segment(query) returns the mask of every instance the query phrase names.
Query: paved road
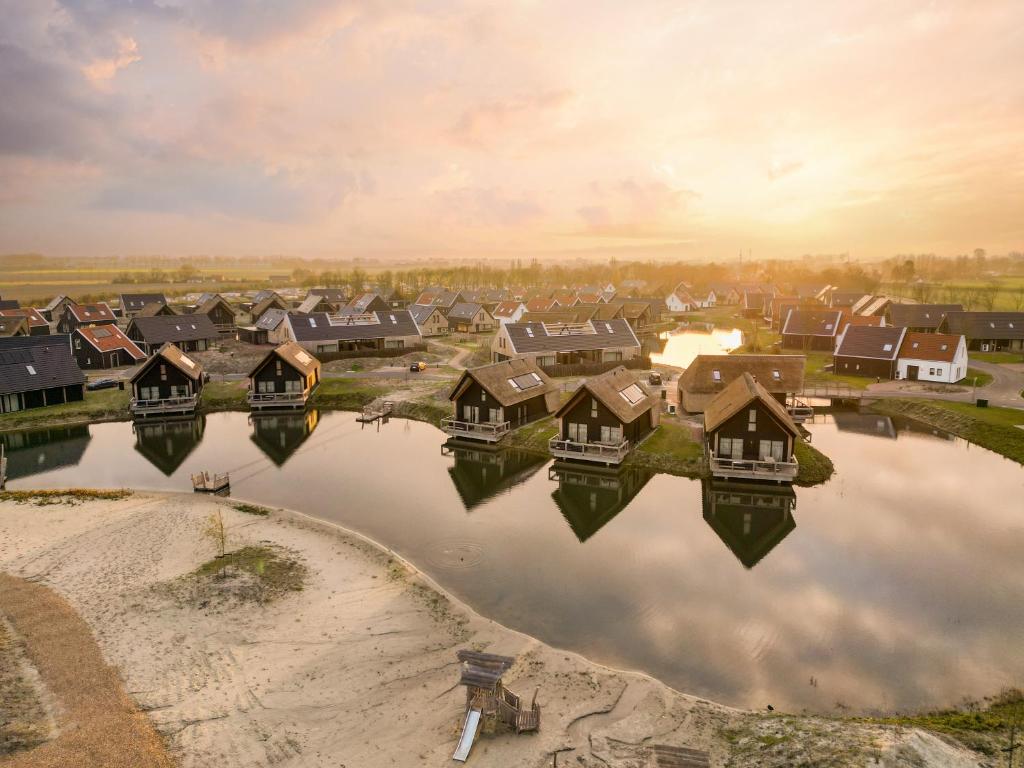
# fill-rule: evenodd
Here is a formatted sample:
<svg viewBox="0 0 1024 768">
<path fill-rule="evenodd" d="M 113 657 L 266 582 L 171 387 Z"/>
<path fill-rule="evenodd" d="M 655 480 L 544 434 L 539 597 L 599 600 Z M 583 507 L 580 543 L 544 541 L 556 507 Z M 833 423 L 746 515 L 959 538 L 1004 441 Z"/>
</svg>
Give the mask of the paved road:
<svg viewBox="0 0 1024 768">
<path fill-rule="evenodd" d="M 865 394 L 870 397 L 909 397 L 952 401 L 957 402 L 974 402 L 975 397 L 988 399 L 990 405 L 1017 408 L 1024 408 L 1024 401 L 1019 394 L 1024 387 L 1024 372 L 1001 365 L 971 360 L 971 367 L 990 374 L 994 379 L 989 385 L 975 389 L 968 380 L 954 386 L 964 391 L 958 392 L 936 392 L 917 388 L 925 385 L 914 384 L 904 381 L 887 381 L 869 385 Z"/>
</svg>

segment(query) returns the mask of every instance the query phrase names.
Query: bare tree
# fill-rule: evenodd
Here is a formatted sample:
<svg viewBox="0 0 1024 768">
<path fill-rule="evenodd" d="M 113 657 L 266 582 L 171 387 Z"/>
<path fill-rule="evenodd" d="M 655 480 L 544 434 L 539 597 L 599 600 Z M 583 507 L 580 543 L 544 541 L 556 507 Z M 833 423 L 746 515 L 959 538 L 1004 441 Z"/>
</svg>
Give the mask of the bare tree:
<svg viewBox="0 0 1024 768">
<path fill-rule="evenodd" d="M 998 285 L 991 283 L 979 289 L 978 290 L 978 299 L 982 307 L 987 311 L 993 311 L 999 291 Z"/>
<path fill-rule="evenodd" d="M 1018 287 L 1013 294 L 1014 305 L 1016 311 L 1021 311 L 1024 306 L 1024 285 Z"/>
<path fill-rule="evenodd" d="M 202 536 L 212 542 L 216 549 L 218 558 L 223 558 L 226 553 L 226 547 L 227 541 L 226 530 L 221 510 L 218 509 L 206 518 L 202 532 Z"/>
</svg>

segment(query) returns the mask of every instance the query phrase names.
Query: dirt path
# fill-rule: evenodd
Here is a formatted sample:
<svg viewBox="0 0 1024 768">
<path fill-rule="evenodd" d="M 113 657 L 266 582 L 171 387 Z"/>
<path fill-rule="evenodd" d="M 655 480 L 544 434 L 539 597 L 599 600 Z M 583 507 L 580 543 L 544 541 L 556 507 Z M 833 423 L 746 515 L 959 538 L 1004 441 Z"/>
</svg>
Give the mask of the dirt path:
<svg viewBox="0 0 1024 768">
<path fill-rule="evenodd" d="M 57 703 L 59 735 L 53 741 L 0 761 L 4 768 L 131 768 L 140 766 L 170 768 L 174 765 L 153 726 L 125 692 L 117 672 L 105 662 L 88 626 L 66 600 L 47 587 L 5 574 L 0 574 L 0 609 L 23 642 L 30 661 L 38 671 L 41 680 Z"/>
</svg>

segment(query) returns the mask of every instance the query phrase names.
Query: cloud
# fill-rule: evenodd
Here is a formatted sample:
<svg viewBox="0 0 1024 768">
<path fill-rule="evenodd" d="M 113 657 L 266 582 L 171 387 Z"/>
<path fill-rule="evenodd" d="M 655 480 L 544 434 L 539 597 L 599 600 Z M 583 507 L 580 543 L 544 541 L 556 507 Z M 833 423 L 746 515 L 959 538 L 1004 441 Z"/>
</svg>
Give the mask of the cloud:
<svg viewBox="0 0 1024 768">
<path fill-rule="evenodd" d="M 584 222 L 586 232 L 592 235 L 642 237 L 664 237 L 671 231 L 675 237 L 680 233 L 681 216 L 687 212 L 690 203 L 700 198 L 699 194 L 691 190 L 676 188 L 660 181 L 642 181 L 632 178 L 626 178 L 610 184 L 592 182 L 587 189 L 595 201 L 578 207 L 576 213 Z"/>
<path fill-rule="evenodd" d="M 109 80 L 115 76 L 118 71 L 141 60 L 137 43 L 130 37 L 120 38 L 118 49 L 115 55 L 105 58 L 97 58 L 82 68 L 83 73 L 94 85 L 98 85 L 103 81 Z"/>
<path fill-rule="evenodd" d="M 507 228 L 525 224 L 541 216 L 544 212 L 540 205 L 524 196 L 514 196 L 494 188 L 462 187 L 433 193 L 432 209 L 441 221 L 449 225 Z"/>
<path fill-rule="evenodd" d="M 556 111 L 572 99 L 572 92 L 561 88 L 505 100 L 488 101 L 465 110 L 449 131 L 450 138 L 458 144 L 471 147 L 482 147 L 500 140 L 505 133 L 517 129 L 531 130 L 537 122 L 549 120 L 551 112 Z"/>
</svg>

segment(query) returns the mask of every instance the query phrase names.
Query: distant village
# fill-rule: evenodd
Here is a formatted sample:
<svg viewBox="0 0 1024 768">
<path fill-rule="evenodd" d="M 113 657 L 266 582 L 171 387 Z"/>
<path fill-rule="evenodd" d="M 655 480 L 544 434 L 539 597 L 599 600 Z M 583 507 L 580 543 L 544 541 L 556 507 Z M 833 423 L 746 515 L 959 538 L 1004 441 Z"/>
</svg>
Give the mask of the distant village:
<svg viewBox="0 0 1024 768">
<path fill-rule="evenodd" d="M 1024 312 L 966 311 L 961 305 L 921 303 L 824 285 L 677 284 L 667 295 L 644 296 L 646 284 L 636 281 L 548 288 L 428 286 L 411 301 L 399 300 L 391 289 L 366 285 L 359 291 L 343 288 L 268 288 L 247 294 L 201 293 L 172 299 L 161 293 L 122 293 L 116 302 L 79 303 L 64 294 L 39 307 L 22 307 L 14 300 L 0 300 L 0 412 L 7 413 L 82 401 L 94 385 L 131 388 L 130 413 L 134 419 L 195 413 L 210 377 L 195 356 L 229 339 L 259 352 L 259 362 L 248 372 L 248 406 L 254 411 L 304 408 L 322 380 L 321 364 L 333 360 L 414 357 L 432 340 L 475 338 L 489 353 L 489 363 L 465 369 L 450 391 L 451 413 L 439 426 L 452 437 L 493 444 L 523 425 L 554 415 L 559 429 L 547 446 L 553 457 L 614 467 L 658 428 L 663 414 L 702 419 L 702 441 L 713 476 L 788 481 L 796 477 L 800 421 L 813 411 L 806 400 L 824 394 L 805 383 L 806 356 L 827 354 L 833 376 L 955 384 L 967 377 L 969 352 L 1024 351 Z M 651 365 L 665 332 L 695 322 L 710 310 L 724 312 L 774 341 L 761 350 L 748 342 L 730 355 L 700 355 L 681 371 Z M 88 383 L 106 371 L 122 374 L 99 384 Z M 567 400 L 558 379 L 574 380 Z"/>
</svg>

